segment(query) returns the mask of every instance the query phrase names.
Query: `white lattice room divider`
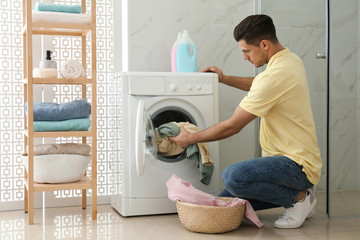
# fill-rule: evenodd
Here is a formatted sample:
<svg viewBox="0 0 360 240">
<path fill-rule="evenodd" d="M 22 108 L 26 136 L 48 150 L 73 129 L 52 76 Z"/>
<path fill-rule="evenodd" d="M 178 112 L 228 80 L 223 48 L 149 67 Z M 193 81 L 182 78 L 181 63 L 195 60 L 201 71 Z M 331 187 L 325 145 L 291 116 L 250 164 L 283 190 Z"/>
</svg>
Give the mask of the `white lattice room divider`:
<svg viewBox="0 0 360 240">
<path fill-rule="evenodd" d="M 20 157 L 23 150 L 23 136 L 22 132 L 23 126 L 23 89 L 22 82 L 23 76 L 22 72 L 23 68 L 22 57 L 22 36 L 21 32 L 22 26 L 22 0 L 1 0 L 0 13 L 0 82 L 0 162 L 0 203 L 5 202 L 9 202 L 22 200 L 24 196 L 23 191 L 23 183 L 22 178 L 24 173 L 23 170 L 22 161 Z"/>
<path fill-rule="evenodd" d="M 0 139 L 1 146 L 0 161 L 0 205 L 5 202 L 20 201 L 24 199 L 23 188 L 23 165 L 20 157 L 23 150 L 23 99 L 22 74 L 23 70 L 22 55 L 22 0 L 1 0 L 0 19 L 1 23 L 0 32 L 1 37 L 0 42 Z M 111 88 L 108 80 L 113 73 L 113 4 L 113 0 L 97 1 L 97 92 L 98 140 L 97 153 L 98 167 L 98 197 L 105 196 L 117 193 L 116 182 L 116 174 L 110 170 L 111 162 L 116 160 L 116 137 L 113 132 L 114 124 L 114 108 L 112 104 L 117 96 L 110 93 Z M 58 61 L 58 69 L 63 61 L 71 59 L 81 60 L 81 39 L 74 37 L 53 37 L 52 42 L 54 60 Z M 49 92 L 43 93 L 53 95 L 53 102 L 67 102 L 81 98 L 81 87 L 70 85 L 57 85 Z M 80 190 L 73 191 L 60 191 L 54 193 L 56 198 L 80 196 Z M 54 3 L 63 4 L 80 4 L 80 0 L 55 0 Z M 86 71 L 90 75 L 91 57 L 89 54 Z M 65 139 L 56 139 L 55 142 L 61 142 Z"/>
</svg>

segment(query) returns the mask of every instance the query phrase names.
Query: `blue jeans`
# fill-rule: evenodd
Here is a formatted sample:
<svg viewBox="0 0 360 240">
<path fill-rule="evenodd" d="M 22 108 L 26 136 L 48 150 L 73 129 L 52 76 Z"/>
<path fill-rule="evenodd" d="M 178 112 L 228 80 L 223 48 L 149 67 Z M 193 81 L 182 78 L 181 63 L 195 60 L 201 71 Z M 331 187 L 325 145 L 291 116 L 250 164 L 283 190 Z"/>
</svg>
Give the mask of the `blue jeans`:
<svg viewBox="0 0 360 240">
<path fill-rule="evenodd" d="M 225 197 L 239 197 L 248 200 L 251 204 L 254 210 L 259 210 L 278 207 L 283 207 L 287 208 L 292 207 L 295 202 L 300 191 L 311 188 L 313 185 L 308 179 L 306 175 L 302 170 L 303 167 L 285 156 L 278 155 L 274 156 L 262 157 L 241 162 L 232 165 L 228 167 L 223 171 L 222 176 L 223 182 L 225 186 L 225 190 L 219 195 Z"/>
</svg>

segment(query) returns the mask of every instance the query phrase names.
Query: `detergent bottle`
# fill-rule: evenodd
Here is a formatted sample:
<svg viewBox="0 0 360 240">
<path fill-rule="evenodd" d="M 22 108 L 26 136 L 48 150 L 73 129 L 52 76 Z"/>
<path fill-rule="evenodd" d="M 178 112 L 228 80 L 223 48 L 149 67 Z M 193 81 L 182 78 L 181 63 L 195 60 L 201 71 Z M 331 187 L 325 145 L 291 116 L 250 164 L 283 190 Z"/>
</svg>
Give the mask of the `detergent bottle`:
<svg viewBox="0 0 360 240">
<path fill-rule="evenodd" d="M 183 31 L 182 37 L 177 47 L 176 62 L 176 68 L 177 72 L 196 72 L 197 66 L 197 55 L 195 45 L 191 38 L 190 39 L 189 33 L 186 29 L 185 31 Z"/>
<path fill-rule="evenodd" d="M 171 71 L 173 72 L 177 72 L 176 65 L 176 59 L 177 51 L 177 47 L 182 37 L 182 32 L 179 32 L 177 36 L 177 40 L 175 42 L 172 47 L 171 54 Z"/>
</svg>

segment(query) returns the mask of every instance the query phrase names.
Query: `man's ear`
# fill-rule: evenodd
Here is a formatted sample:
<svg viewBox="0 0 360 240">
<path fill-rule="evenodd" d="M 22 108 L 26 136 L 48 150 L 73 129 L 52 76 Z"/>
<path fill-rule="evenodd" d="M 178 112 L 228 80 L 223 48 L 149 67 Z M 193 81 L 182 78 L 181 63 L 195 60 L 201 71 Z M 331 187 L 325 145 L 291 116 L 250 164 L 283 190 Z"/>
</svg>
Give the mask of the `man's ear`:
<svg viewBox="0 0 360 240">
<path fill-rule="evenodd" d="M 270 41 L 265 39 L 260 42 L 260 47 L 261 47 L 266 50 L 268 50 L 270 45 Z"/>
</svg>

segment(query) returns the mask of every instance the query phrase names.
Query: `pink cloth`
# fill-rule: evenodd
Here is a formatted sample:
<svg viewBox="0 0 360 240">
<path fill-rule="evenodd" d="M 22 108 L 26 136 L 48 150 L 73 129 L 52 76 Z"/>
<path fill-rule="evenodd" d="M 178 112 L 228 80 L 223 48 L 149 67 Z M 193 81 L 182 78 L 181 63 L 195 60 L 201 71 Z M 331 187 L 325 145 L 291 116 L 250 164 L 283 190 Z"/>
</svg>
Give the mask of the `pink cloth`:
<svg viewBox="0 0 360 240">
<path fill-rule="evenodd" d="M 264 225 L 259 219 L 256 214 L 251 205 L 248 201 L 237 197 L 230 203 L 228 203 L 209 194 L 201 191 L 193 187 L 191 183 L 183 180 L 178 177 L 174 174 L 166 183 L 168 190 L 168 198 L 173 201 L 179 200 L 182 202 L 197 204 L 201 205 L 212 206 L 231 207 L 246 204 L 246 208 L 245 217 L 256 225 L 260 228 Z"/>
</svg>

